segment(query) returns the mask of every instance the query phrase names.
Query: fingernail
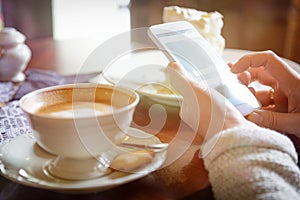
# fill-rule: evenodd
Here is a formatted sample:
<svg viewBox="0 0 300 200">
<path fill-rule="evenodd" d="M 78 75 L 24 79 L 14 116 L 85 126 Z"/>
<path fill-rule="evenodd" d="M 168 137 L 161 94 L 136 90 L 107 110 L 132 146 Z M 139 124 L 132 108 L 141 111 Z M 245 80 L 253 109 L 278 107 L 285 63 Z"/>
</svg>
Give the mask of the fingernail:
<svg viewBox="0 0 300 200">
<path fill-rule="evenodd" d="M 233 63 L 230 67 L 230 71 L 233 73 L 236 73 L 236 70 L 234 66 L 235 66 Z"/>
<path fill-rule="evenodd" d="M 176 69 L 178 68 L 178 64 L 177 66 L 176 62 L 173 61 L 169 63 L 168 66 L 169 67 Z"/>
<path fill-rule="evenodd" d="M 260 113 L 253 111 L 255 112 L 250 113 L 247 117 L 248 120 L 256 124 L 261 124 L 262 122 L 262 117 Z"/>
</svg>

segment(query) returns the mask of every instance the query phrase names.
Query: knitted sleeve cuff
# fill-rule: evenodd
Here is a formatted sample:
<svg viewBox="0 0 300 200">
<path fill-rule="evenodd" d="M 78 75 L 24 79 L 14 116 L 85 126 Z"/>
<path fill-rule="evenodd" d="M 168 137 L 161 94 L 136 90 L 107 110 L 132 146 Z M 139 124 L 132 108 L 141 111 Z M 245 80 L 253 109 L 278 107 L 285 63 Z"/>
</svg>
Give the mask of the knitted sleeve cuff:
<svg viewBox="0 0 300 200">
<path fill-rule="evenodd" d="M 210 139 L 201 147 L 199 156 L 203 158 L 205 163 L 206 167 L 209 167 L 212 162 L 215 159 L 223 153 L 229 150 L 234 149 L 245 147 L 254 146 L 260 148 L 269 148 L 273 150 L 277 150 L 288 154 L 292 158 L 295 163 L 297 163 L 297 154 L 293 144 L 289 138 L 275 131 L 269 129 L 253 126 L 247 127 L 237 127 L 224 130 L 220 132 Z"/>
</svg>

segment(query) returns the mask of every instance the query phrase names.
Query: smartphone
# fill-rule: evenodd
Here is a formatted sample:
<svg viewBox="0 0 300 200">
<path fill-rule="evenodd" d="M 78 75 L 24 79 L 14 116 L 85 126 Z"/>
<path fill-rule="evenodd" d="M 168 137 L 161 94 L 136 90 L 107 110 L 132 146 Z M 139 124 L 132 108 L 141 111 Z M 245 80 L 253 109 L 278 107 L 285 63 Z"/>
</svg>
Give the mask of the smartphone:
<svg viewBox="0 0 300 200">
<path fill-rule="evenodd" d="M 192 24 L 186 21 L 176 21 L 178 22 L 173 22 L 155 25 L 151 26 L 148 31 L 148 35 L 154 43 L 167 57 L 171 61 L 175 61 L 180 65 L 185 68 L 189 76 L 200 83 L 207 84 L 207 86 L 215 89 L 227 98 L 244 116 L 247 115 L 254 110 L 260 107 L 260 104 L 255 97 L 246 86 L 240 83 L 236 75 L 230 72 L 230 70 L 227 64 L 211 45 L 202 36 L 195 28 Z"/>
</svg>

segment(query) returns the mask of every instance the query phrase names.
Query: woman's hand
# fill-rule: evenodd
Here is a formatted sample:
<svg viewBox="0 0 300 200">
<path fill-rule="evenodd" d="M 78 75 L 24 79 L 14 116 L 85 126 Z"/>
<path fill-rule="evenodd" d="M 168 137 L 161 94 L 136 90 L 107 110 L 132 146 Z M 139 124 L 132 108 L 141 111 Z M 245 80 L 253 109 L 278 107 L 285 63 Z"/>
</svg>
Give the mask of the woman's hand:
<svg viewBox="0 0 300 200">
<path fill-rule="evenodd" d="M 240 113 L 226 98 L 216 91 L 212 89 L 206 87 L 189 78 L 185 71 L 177 63 L 173 62 L 168 65 L 168 70 L 170 77 L 171 85 L 183 96 L 183 100 L 180 112 L 180 116 L 184 122 L 185 122 L 202 136 L 203 138 L 208 139 L 220 131 L 238 126 L 250 125 L 251 123 L 246 120 Z"/>
<path fill-rule="evenodd" d="M 260 82 L 261 84 L 269 86 L 272 89 L 268 90 L 256 91 L 252 88 L 250 88 L 256 97 L 261 102 L 263 109 L 255 111 L 248 116 L 247 119 L 257 124 L 257 125 L 273 129 L 285 133 L 293 134 L 300 137 L 300 75 L 295 71 L 285 62 L 272 51 L 265 51 L 263 52 L 258 52 L 243 56 L 241 59 L 231 66 L 231 71 L 237 74 L 241 82 L 248 86 L 251 82 L 256 81 Z"/>
</svg>

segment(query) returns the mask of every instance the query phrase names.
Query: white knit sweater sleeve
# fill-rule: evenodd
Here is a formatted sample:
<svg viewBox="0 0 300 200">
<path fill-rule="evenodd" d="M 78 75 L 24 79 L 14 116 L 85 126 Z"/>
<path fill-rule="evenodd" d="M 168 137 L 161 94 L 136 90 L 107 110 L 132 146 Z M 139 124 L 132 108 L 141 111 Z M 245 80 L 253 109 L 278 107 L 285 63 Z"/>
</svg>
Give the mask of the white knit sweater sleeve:
<svg viewBox="0 0 300 200">
<path fill-rule="evenodd" d="M 293 145 L 289 138 L 277 132 L 271 130 L 258 127 L 237 127 L 220 132 L 203 145 L 202 152 L 205 166 L 209 173 L 209 179 L 216 199 L 240 199 L 244 200 L 249 199 L 300 199 L 300 172 L 297 163 L 297 154 Z"/>
</svg>

